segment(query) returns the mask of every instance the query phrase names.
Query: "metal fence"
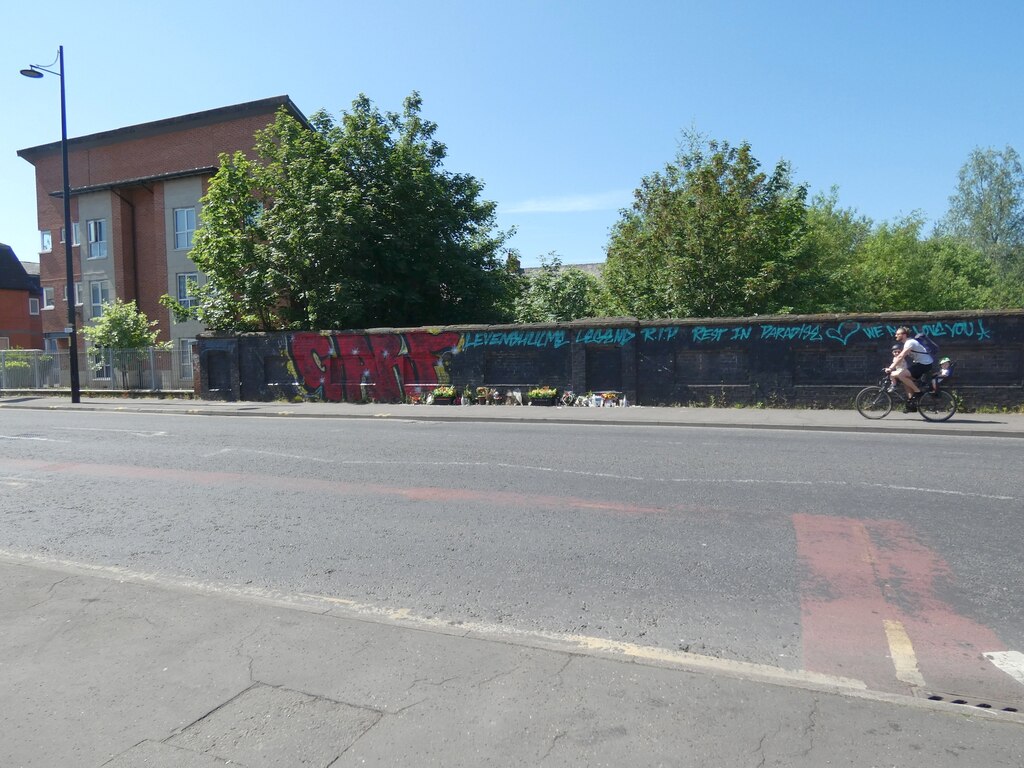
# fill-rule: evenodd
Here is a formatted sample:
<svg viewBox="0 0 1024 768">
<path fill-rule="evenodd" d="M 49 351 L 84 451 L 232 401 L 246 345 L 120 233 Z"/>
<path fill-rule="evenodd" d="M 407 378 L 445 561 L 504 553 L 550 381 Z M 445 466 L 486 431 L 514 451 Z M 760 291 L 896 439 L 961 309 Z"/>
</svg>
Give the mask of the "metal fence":
<svg viewBox="0 0 1024 768">
<path fill-rule="evenodd" d="M 157 391 L 194 390 L 192 351 L 177 348 L 170 350 L 151 347 L 131 350 L 87 350 L 78 354 L 79 379 L 82 390 L 138 391 Z M 66 350 L 51 351 L 31 350 L 0 350 L 0 390 L 25 390 L 70 389 L 70 353 Z"/>
</svg>

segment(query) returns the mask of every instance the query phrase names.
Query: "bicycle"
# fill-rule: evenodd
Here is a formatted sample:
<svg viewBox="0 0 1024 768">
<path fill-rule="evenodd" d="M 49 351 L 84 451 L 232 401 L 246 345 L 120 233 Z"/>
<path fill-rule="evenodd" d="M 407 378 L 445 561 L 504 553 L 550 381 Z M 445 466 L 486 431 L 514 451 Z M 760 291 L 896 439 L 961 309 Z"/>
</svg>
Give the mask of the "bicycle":
<svg viewBox="0 0 1024 768">
<path fill-rule="evenodd" d="M 874 420 L 883 418 L 891 412 L 895 402 L 906 404 L 910 402 L 902 387 L 892 385 L 888 373 L 884 372 L 878 384 L 867 387 L 859 392 L 855 399 L 855 407 L 863 417 Z M 947 391 L 941 388 L 943 377 L 931 373 L 927 373 L 915 381 L 922 391 L 921 396 L 914 401 L 917 407 L 917 411 L 925 420 L 938 422 L 948 420 L 956 413 L 957 405 L 955 398 Z"/>
</svg>

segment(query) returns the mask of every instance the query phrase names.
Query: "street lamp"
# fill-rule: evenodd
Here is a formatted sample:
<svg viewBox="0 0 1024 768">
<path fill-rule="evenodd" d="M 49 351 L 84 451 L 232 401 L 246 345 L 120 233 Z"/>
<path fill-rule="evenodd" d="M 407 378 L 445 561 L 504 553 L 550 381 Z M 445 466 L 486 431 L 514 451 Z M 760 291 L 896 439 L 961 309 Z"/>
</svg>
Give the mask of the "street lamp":
<svg viewBox="0 0 1024 768">
<path fill-rule="evenodd" d="M 80 403 L 80 382 L 78 366 L 77 333 L 75 311 L 74 288 L 74 275 L 72 255 L 71 203 L 70 196 L 68 152 L 63 45 L 58 48 L 58 60 L 47 66 L 32 65 L 28 68 L 20 71 L 22 75 L 34 79 L 43 78 L 43 72 L 56 75 L 60 78 L 61 120 L 61 139 L 63 178 L 64 233 L 68 315 L 68 323 L 70 363 L 71 403 Z M 59 68 L 56 72 L 50 68 L 59 61 Z"/>
</svg>

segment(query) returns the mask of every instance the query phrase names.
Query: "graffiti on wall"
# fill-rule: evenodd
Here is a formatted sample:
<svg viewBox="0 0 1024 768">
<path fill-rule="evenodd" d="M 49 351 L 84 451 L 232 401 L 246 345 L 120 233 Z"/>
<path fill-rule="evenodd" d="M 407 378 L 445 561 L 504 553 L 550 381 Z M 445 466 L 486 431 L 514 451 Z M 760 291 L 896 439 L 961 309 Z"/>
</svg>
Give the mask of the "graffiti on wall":
<svg viewBox="0 0 1024 768">
<path fill-rule="evenodd" d="M 862 324 L 856 321 L 845 321 L 830 326 L 825 324 L 795 324 L 783 325 L 765 324 L 741 326 L 694 326 L 690 328 L 691 340 L 697 344 L 727 341 L 757 340 L 762 341 L 792 341 L 837 343 L 845 347 L 853 340 L 862 339 L 876 340 L 893 337 L 898 326 L 881 323 Z M 980 341 L 991 340 L 992 332 L 981 319 L 948 322 L 944 321 L 911 326 L 915 333 L 924 333 L 937 339 L 970 339 Z"/>
<path fill-rule="evenodd" d="M 572 343 L 624 346 L 637 337 L 637 332 L 628 328 L 602 328 L 598 327 L 569 331 L 564 330 L 492 331 L 468 332 L 463 335 L 462 348 L 467 349 L 478 347 L 499 347 L 512 348 L 525 347 L 558 349 Z"/>
<path fill-rule="evenodd" d="M 644 343 L 668 342 L 688 335 L 692 343 L 699 345 L 722 342 L 810 342 L 835 343 L 844 346 L 857 339 L 875 340 L 892 337 L 898 326 L 882 323 L 863 324 L 856 321 L 844 321 L 833 325 L 818 323 L 775 324 L 753 324 L 742 326 L 669 326 L 647 327 L 639 329 L 600 327 L 568 330 L 558 329 L 466 332 L 462 337 L 460 348 L 467 349 L 476 347 L 507 348 L 529 347 L 558 349 L 570 344 L 584 344 L 624 346 L 639 337 Z M 971 320 L 943 321 L 911 326 L 915 333 L 925 333 L 936 338 L 987 340 L 992 338 L 992 332 L 982 319 Z"/>
<path fill-rule="evenodd" d="M 340 333 L 326 335 L 312 332 L 291 334 L 288 343 L 288 352 L 299 381 L 309 393 L 327 401 L 339 402 L 378 401 L 400 401 L 413 390 L 429 389 L 440 381 L 447 381 L 451 358 L 458 350 L 462 334 L 455 332 L 414 331 L 403 333 L 370 334 L 366 333 Z"/>
<path fill-rule="evenodd" d="M 450 382 L 452 356 L 474 348 L 498 349 L 511 348 L 559 349 L 571 344 L 623 347 L 639 338 L 643 344 L 686 340 L 697 347 L 717 343 L 769 343 L 800 342 L 847 346 L 854 341 L 875 341 L 893 337 L 897 325 L 843 321 L 835 324 L 797 323 L 784 325 L 768 323 L 724 326 L 694 325 L 657 326 L 634 329 L 619 327 L 486 331 L 413 331 L 402 333 L 295 333 L 288 337 L 288 353 L 298 381 L 310 394 L 327 401 L 401 401 L 411 394 L 424 392 L 440 382 Z M 931 322 L 912 327 L 916 333 L 926 333 L 938 339 L 986 341 L 993 339 L 992 329 L 981 319 Z"/>
</svg>

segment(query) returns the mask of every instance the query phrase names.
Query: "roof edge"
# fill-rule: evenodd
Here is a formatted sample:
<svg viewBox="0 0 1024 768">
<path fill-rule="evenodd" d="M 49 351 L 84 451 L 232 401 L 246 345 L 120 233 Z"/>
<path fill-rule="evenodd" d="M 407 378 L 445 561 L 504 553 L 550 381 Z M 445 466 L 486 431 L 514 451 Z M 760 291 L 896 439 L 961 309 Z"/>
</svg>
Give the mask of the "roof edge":
<svg viewBox="0 0 1024 768">
<path fill-rule="evenodd" d="M 195 126 L 200 126 L 222 122 L 229 119 L 285 108 L 289 113 L 307 127 L 311 127 L 307 118 L 292 101 L 287 94 L 264 99 L 207 110 L 125 127 L 74 138 L 68 140 L 68 148 L 85 149 L 156 135 Z M 58 141 L 23 149 L 17 151 L 17 155 L 31 163 L 34 158 L 60 151 L 62 142 Z"/>
</svg>

